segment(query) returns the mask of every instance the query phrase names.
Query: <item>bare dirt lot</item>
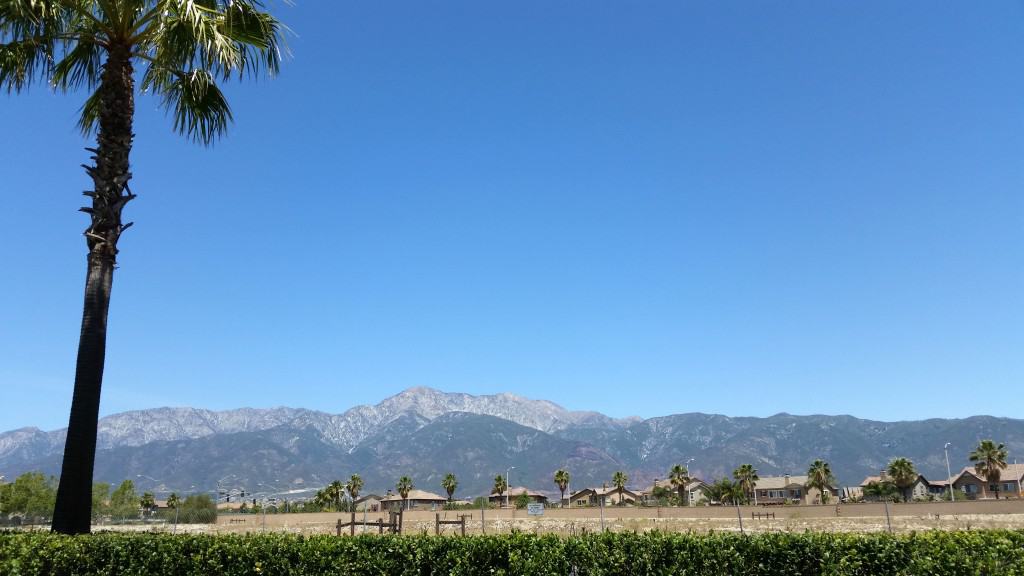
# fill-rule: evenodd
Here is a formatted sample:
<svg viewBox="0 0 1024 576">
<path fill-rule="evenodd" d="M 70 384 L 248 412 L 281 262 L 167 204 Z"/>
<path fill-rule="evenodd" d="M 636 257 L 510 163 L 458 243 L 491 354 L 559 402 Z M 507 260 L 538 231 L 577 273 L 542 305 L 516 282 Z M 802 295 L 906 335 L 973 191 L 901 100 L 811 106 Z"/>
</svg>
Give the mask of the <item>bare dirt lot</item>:
<svg viewBox="0 0 1024 576">
<path fill-rule="evenodd" d="M 889 505 L 889 519 L 882 504 L 846 504 L 839 506 L 743 507 L 685 508 L 605 508 L 602 521 L 600 508 L 562 510 L 549 508 L 542 516 L 528 516 L 524 510 L 486 510 L 481 524 L 481 510 L 447 511 L 412 510 L 405 513 L 403 520 L 403 533 L 434 534 L 437 515 L 443 520 L 457 520 L 460 515 L 466 515 L 466 534 L 523 532 L 571 535 L 607 529 L 613 531 L 740 531 L 740 518 L 744 532 L 798 531 L 861 532 L 887 531 L 902 532 L 929 530 L 961 530 L 995 528 L 1024 529 L 1024 500 L 958 503 L 922 503 Z M 315 514 L 221 515 L 216 525 L 155 525 L 123 527 L 101 526 L 98 530 L 176 530 L 180 532 L 237 533 L 268 531 L 302 534 L 335 534 L 338 521 L 349 522 L 350 514 L 319 513 Z M 460 526 L 441 525 L 441 534 L 451 535 L 460 533 Z M 355 533 L 377 533 L 378 526 L 356 526 Z M 366 514 L 366 521 L 374 523 L 385 514 Z M 355 518 L 361 522 L 365 515 L 358 513 Z M 774 517 L 755 517 L 772 513 Z"/>
</svg>

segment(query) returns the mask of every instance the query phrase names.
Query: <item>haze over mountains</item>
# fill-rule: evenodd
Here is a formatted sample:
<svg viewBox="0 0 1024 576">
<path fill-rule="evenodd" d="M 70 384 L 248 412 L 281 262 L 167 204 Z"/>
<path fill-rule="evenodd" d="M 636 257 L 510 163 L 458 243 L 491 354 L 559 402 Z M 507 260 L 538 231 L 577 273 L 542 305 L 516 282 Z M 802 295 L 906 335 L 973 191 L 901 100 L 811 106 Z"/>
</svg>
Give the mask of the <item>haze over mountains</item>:
<svg viewBox="0 0 1024 576">
<path fill-rule="evenodd" d="M 512 484 L 557 493 L 551 477 L 560 466 L 572 472 L 572 488 L 608 482 L 615 470 L 625 470 L 637 488 L 661 476 L 674 464 L 694 459 L 690 470 L 703 479 L 722 477 L 742 463 L 752 463 L 761 475 L 802 474 L 816 457 L 828 460 L 841 483 L 854 485 L 898 455 L 910 458 L 927 477 L 945 478 L 944 442 L 953 442 L 949 460 L 955 470 L 967 463 L 967 454 L 981 439 L 990 438 L 1008 445 L 1011 462 L 1016 454 L 1024 455 L 1024 420 L 985 416 L 900 422 L 878 422 L 846 416 L 798 416 L 780 414 L 766 418 L 738 417 L 692 413 L 642 419 L 616 419 L 594 412 L 569 411 L 553 403 L 505 394 L 477 396 L 414 387 L 372 406 L 357 406 L 339 415 L 297 408 L 243 409 L 216 412 L 192 408 L 161 408 L 110 415 L 100 421 L 95 480 L 117 482 L 130 477 L 146 489 L 183 492 L 212 489 L 220 478 L 229 486 L 269 492 L 315 488 L 357 472 L 364 477 L 367 491 L 382 492 L 404 474 L 412 477 L 417 487 L 438 493 L 444 473 L 453 472 L 460 478 L 457 496 L 470 497 L 488 492 L 494 476 L 513 466 Z M 25 428 L 0 434 L 0 473 L 10 478 L 29 469 L 58 475 L 65 432 Z"/>
</svg>

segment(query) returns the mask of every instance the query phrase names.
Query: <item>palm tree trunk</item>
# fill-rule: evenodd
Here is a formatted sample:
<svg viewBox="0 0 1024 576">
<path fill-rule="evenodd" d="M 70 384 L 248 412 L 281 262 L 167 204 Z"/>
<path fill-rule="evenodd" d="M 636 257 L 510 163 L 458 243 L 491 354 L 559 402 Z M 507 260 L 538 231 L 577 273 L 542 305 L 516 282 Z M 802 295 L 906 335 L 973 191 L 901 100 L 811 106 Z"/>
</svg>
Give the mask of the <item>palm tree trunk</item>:
<svg viewBox="0 0 1024 576">
<path fill-rule="evenodd" d="M 99 128 L 93 166 L 84 166 L 94 182 L 94 190 L 85 194 L 92 197 L 92 206 L 81 210 L 91 215 L 91 223 L 85 234 L 89 250 L 84 302 L 72 403 L 52 527 L 53 532 L 69 534 L 89 533 L 91 517 L 91 493 L 103 372 L 104 368 L 108 311 L 119 236 L 127 226 L 121 223 L 121 210 L 134 197 L 126 186 L 130 178 L 129 159 L 132 143 L 133 95 L 134 85 L 129 47 L 113 46 L 109 49 L 99 90 L 100 96 Z"/>
</svg>

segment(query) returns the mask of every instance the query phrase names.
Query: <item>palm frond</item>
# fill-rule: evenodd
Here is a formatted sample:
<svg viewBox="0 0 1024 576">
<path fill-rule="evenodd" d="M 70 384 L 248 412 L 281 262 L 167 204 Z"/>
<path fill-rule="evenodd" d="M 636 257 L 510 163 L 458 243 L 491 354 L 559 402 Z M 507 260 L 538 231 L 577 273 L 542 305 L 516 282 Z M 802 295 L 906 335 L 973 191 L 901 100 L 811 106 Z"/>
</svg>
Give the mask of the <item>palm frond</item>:
<svg viewBox="0 0 1024 576">
<path fill-rule="evenodd" d="M 205 144 L 210 144 L 224 134 L 232 118 L 231 110 L 223 93 L 217 85 L 214 77 L 207 70 L 198 69 L 174 74 L 175 80 L 162 89 L 165 106 L 173 110 L 174 129 L 194 141 Z"/>
</svg>

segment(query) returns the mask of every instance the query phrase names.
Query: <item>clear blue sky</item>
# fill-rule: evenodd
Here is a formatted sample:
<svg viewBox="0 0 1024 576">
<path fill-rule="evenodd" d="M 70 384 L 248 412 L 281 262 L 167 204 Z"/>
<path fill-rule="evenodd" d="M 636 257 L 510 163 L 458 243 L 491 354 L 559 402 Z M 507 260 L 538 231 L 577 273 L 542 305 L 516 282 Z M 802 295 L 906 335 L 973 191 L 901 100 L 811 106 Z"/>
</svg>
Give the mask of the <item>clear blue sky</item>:
<svg viewBox="0 0 1024 576">
<path fill-rule="evenodd" d="M 227 140 L 208 150 L 176 138 L 152 97 L 139 97 L 130 231 L 123 238 L 113 297 L 102 413 L 168 405 L 218 408 L 286 405 L 338 411 L 418 385 L 475 393 L 508 391 L 619 416 L 701 411 L 740 415 L 842 413 L 887 420 L 992 414 L 1024 416 L 1024 7 L 1020 2 L 484 2 L 299 2 L 278 12 L 294 30 L 293 57 L 276 80 L 230 87 L 236 122 Z M 36 90 L 0 99 L 5 282 L 0 307 L 0 428 L 65 426 L 70 402 L 85 264 L 80 192 L 90 184 L 78 165 L 88 158 L 74 124 L 83 97 Z"/>
</svg>

